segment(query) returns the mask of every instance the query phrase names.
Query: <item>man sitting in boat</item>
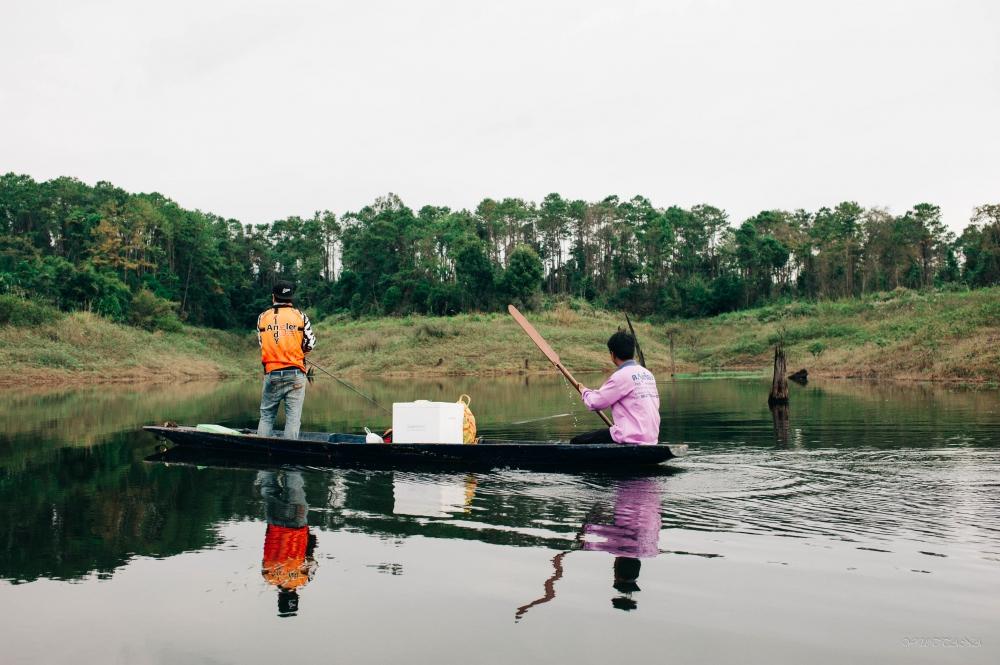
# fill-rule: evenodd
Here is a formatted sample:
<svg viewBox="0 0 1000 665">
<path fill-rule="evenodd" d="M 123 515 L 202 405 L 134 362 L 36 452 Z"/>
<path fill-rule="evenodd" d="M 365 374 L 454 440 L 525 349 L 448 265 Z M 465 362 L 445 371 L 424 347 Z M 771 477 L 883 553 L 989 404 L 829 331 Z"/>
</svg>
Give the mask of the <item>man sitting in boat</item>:
<svg viewBox="0 0 1000 665">
<path fill-rule="evenodd" d="M 611 360 L 616 367 L 615 371 L 598 391 L 581 386 L 582 399 L 587 408 L 594 411 L 611 407 L 614 424 L 609 428 L 605 428 L 576 436 L 570 442 L 579 444 L 602 443 L 654 444 L 658 441 L 660 420 L 659 411 L 659 396 L 655 378 L 652 373 L 634 361 L 635 343 L 633 336 L 620 331 L 612 335 L 607 342 Z"/>
<path fill-rule="evenodd" d="M 271 436 L 280 402 L 285 402 L 285 418 L 284 439 L 298 439 L 307 380 L 305 357 L 315 346 L 316 339 L 307 316 L 293 306 L 294 285 L 287 281 L 276 281 L 272 291 L 272 306 L 258 316 L 257 329 L 265 374 L 263 382 L 259 423 L 257 431 L 258 436 Z"/>
</svg>

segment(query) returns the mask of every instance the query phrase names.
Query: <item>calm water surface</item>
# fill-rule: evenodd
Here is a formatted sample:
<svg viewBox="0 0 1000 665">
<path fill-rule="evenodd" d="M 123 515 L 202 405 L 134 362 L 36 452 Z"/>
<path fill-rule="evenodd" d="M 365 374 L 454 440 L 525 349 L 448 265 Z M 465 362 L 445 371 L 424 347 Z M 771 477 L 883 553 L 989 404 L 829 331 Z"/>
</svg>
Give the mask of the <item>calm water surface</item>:
<svg viewBox="0 0 1000 665">
<path fill-rule="evenodd" d="M 782 663 L 787 662 L 1000 663 L 1000 393 L 935 387 L 821 381 L 793 391 L 788 419 L 774 418 L 765 405 L 767 384 L 754 379 L 662 383 L 663 439 L 690 444 L 691 454 L 655 475 L 537 473 L 508 470 L 487 473 L 420 473 L 297 468 L 262 469 L 173 466 L 143 462 L 156 442 L 137 428 L 165 420 L 254 425 L 260 387 L 255 383 L 0 393 L 0 641 L 3 663 L 274 663 L 279 662 L 544 663 Z M 468 392 L 483 435 L 561 438 L 601 424 L 556 377 L 358 383 L 384 403 L 419 398 L 450 400 Z M 387 425 L 380 412 L 339 387 L 316 384 L 307 395 L 303 429 L 348 431 Z"/>
</svg>

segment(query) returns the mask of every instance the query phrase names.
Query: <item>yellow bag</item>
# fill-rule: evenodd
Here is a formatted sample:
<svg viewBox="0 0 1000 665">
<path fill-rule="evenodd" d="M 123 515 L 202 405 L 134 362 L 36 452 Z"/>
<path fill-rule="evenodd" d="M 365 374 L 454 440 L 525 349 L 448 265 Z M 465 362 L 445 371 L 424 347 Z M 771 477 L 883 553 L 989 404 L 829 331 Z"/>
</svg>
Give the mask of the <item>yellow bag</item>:
<svg viewBox="0 0 1000 665">
<path fill-rule="evenodd" d="M 467 394 L 463 394 L 458 398 L 458 403 L 462 403 L 464 406 L 463 444 L 472 444 L 476 443 L 477 430 L 475 417 L 470 408 L 471 399 Z"/>
</svg>

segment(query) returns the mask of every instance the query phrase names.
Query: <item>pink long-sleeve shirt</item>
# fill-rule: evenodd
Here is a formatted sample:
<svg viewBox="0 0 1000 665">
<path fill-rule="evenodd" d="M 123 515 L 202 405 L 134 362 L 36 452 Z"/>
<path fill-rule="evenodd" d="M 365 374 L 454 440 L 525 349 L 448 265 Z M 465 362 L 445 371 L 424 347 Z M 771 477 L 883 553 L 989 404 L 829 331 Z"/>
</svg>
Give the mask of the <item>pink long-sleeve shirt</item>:
<svg viewBox="0 0 1000 665">
<path fill-rule="evenodd" d="M 654 478 L 624 480 L 618 485 L 615 495 L 613 523 L 603 524 L 595 521 L 585 523 L 583 531 L 586 536 L 582 550 L 603 551 L 614 555 L 640 558 L 657 556 L 661 523 L 660 500 L 660 488 Z"/>
<path fill-rule="evenodd" d="M 660 420 L 659 411 L 659 394 L 653 374 L 630 359 L 622 364 L 598 390 L 583 388 L 582 399 L 588 409 L 595 411 L 610 407 L 614 423 L 610 429 L 612 439 L 617 443 L 654 444 L 658 441 Z"/>
</svg>

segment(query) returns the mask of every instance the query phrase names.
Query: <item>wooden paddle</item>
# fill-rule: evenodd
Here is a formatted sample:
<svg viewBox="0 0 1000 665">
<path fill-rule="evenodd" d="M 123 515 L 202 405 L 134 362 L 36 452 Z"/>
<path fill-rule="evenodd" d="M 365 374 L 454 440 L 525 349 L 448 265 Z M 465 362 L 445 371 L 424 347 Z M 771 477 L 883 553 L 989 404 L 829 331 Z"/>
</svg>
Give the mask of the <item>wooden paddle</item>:
<svg viewBox="0 0 1000 665">
<path fill-rule="evenodd" d="M 513 305 L 508 305 L 508 311 L 547 359 L 556 367 L 570 383 L 575 388 L 582 394 L 582 386 L 562 364 L 560 358 L 552 348 L 537 331 Z M 600 418 L 611 428 L 612 422 L 602 411 L 596 411 Z"/>
</svg>

